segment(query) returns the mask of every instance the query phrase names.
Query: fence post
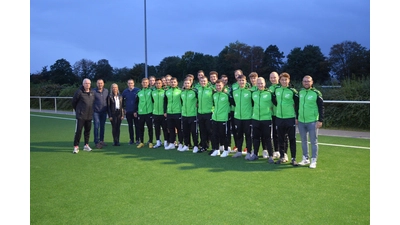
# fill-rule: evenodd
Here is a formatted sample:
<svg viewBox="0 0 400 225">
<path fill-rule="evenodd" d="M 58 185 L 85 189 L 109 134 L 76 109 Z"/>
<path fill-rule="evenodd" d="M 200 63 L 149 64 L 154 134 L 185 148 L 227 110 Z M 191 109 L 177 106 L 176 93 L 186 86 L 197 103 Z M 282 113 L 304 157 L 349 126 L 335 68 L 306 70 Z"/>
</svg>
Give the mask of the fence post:
<svg viewBox="0 0 400 225">
<path fill-rule="evenodd" d="M 55 102 L 55 112 L 57 112 L 57 98 L 56 97 L 54 98 Z"/>
</svg>

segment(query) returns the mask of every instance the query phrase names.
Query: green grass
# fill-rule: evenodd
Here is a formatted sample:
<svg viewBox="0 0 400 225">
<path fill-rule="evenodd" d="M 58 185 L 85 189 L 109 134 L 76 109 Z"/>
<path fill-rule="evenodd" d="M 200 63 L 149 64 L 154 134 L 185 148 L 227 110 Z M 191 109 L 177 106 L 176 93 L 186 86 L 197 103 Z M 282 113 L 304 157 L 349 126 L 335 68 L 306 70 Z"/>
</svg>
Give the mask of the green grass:
<svg viewBox="0 0 400 225">
<path fill-rule="evenodd" d="M 309 224 L 370 224 L 370 159 L 369 140 L 365 139 L 319 136 L 320 148 L 317 169 L 305 167 L 293 167 L 289 164 L 279 165 L 270 165 L 262 157 L 257 161 L 250 161 L 229 157 L 225 158 L 213 157 L 203 153 L 197 154 L 172 150 L 141 148 L 126 144 L 129 140 L 126 125 L 121 127 L 121 147 L 111 146 L 111 125 L 106 124 L 106 141 L 110 146 L 88 152 L 83 151 L 83 135 L 79 154 L 72 154 L 75 123 L 73 116 L 38 113 L 31 113 L 30 122 L 31 145 L 30 154 L 30 224 Z M 323 143 L 368 147 L 366 149 L 330 146 Z M 301 146 L 297 143 L 297 160 L 301 162 Z M 41 117 L 32 115 L 52 116 L 52 118 Z M 91 145 L 94 147 L 91 133 Z"/>
</svg>

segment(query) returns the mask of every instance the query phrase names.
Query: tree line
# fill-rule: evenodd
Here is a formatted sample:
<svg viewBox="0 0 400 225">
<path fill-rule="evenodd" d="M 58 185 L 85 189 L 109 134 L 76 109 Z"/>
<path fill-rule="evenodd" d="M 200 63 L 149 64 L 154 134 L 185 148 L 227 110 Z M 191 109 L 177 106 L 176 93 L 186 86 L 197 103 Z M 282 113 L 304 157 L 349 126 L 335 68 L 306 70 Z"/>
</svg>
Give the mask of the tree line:
<svg viewBox="0 0 400 225">
<path fill-rule="evenodd" d="M 218 71 L 219 74 L 226 74 L 230 82 L 234 81 L 234 70 L 239 69 L 243 70 L 247 76 L 250 72 L 256 72 L 261 76 L 267 78 L 272 71 L 283 72 L 288 72 L 291 76 L 291 80 L 296 81 L 300 81 L 304 75 L 308 74 L 312 76 L 315 83 L 329 85 L 338 83 L 343 80 L 351 78 L 369 78 L 370 72 L 370 51 L 356 42 L 348 41 L 333 45 L 330 50 L 328 57 L 324 56 L 321 51 L 320 47 L 312 45 L 307 45 L 302 48 L 297 47 L 291 50 L 284 62 L 285 56 L 276 45 L 269 45 L 265 50 L 259 46 L 251 46 L 237 41 L 224 47 L 220 53 L 216 56 L 190 51 L 185 52 L 181 57 L 173 56 L 166 57 L 161 61 L 159 65 L 147 65 L 148 76 L 160 77 L 169 74 L 176 77 L 181 81 L 188 74 L 197 74 L 197 71 L 201 69 L 207 73 L 213 70 Z M 126 80 L 131 79 L 138 81 L 145 76 L 145 63 L 135 64 L 131 67 L 115 68 L 110 65 L 107 59 L 102 59 L 96 62 L 86 59 L 81 59 L 72 65 L 64 58 L 58 60 L 49 68 L 45 65 L 40 72 L 30 74 L 30 80 L 32 84 L 47 83 L 51 83 L 63 85 L 80 84 L 84 77 L 94 80 L 101 78 L 107 81 L 125 82 Z"/>
</svg>

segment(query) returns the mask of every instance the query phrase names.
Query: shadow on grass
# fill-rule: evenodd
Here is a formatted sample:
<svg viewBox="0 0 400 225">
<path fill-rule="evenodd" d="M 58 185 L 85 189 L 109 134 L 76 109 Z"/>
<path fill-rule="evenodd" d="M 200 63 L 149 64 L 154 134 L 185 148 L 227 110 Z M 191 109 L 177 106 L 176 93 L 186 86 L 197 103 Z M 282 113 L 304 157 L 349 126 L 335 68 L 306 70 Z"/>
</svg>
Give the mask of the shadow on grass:
<svg viewBox="0 0 400 225">
<path fill-rule="evenodd" d="M 111 156 L 121 157 L 128 160 L 131 159 L 137 159 L 145 161 L 161 161 L 162 164 L 169 165 L 178 165 L 182 164 L 179 169 L 184 170 L 207 169 L 211 172 L 240 171 L 246 172 L 259 171 L 263 171 L 270 172 L 285 169 L 297 169 L 302 167 L 294 167 L 288 163 L 285 163 L 280 165 L 268 163 L 268 159 L 264 159 L 261 155 L 257 161 L 248 161 L 244 159 L 245 154 L 240 158 L 232 158 L 233 152 L 227 158 L 222 158 L 219 156 L 213 157 L 207 154 L 209 152 L 197 153 L 193 153 L 190 151 L 180 152 L 176 150 L 166 150 L 162 147 L 155 149 L 151 149 L 146 146 L 139 149 L 134 145 L 130 145 L 123 143 L 119 146 L 112 146 L 111 143 L 101 149 L 92 148 L 94 149 L 90 152 L 83 151 L 83 144 L 81 144 L 79 154 L 73 154 L 72 152 L 73 148 L 70 142 L 31 142 L 30 149 L 31 153 L 38 152 L 46 153 L 69 154 L 74 157 L 78 157 L 83 154 L 101 154 Z"/>
</svg>

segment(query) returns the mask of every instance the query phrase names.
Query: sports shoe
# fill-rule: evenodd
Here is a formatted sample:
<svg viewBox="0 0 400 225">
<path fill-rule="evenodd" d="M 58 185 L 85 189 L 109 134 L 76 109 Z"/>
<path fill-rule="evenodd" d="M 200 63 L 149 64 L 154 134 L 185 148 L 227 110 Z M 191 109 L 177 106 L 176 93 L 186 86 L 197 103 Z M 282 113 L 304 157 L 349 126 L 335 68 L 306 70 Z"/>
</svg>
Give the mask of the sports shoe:
<svg viewBox="0 0 400 225">
<path fill-rule="evenodd" d="M 79 147 L 78 146 L 74 146 L 73 154 L 75 154 L 79 153 Z"/>
<path fill-rule="evenodd" d="M 189 149 L 189 147 L 185 145 L 181 148 L 181 151 L 188 151 Z"/>
<path fill-rule="evenodd" d="M 144 145 L 143 143 L 139 143 L 137 146 L 137 148 L 141 148 L 145 146 Z"/>
<path fill-rule="evenodd" d="M 275 164 L 280 164 L 284 163 L 284 159 L 282 158 L 278 158 L 280 159 L 276 161 Z"/>
<path fill-rule="evenodd" d="M 251 153 L 247 153 L 245 157 L 245 160 L 249 160 L 251 157 Z"/>
<path fill-rule="evenodd" d="M 237 158 L 242 156 L 242 152 L 237 152 L 231 157 L 236 158 Z"/>
<path fill-rule="evenodd" d="M 211 156 L 215 156 L 220 155 L 220 150 L 214 150 L 212 154 L 211 155 Z"/>
<path fill-rule="evenodd" d="M 236 152 L 238 149 L 235 145 L 232 150 L 234 152 Z"/>
<path fill-rule="evenodd" d="M 168 140 L 167 142 L 165 139 L 164 144 L 165 147 L 168 146 Z"/>
<path fill-rule="evenodd" d="M 228 151 L 231 152 L 232 152 L 231 149 L 230 145 L 229 147 L 228 145 Z"/>
<path fill-rule="evenodd" d="M 252 154 L 248 160 L 251 161 L 258 160 L 258 156 L 254 154 Z"/>
<path fill-rule="evenodd" d="M 86 151 L 92 151 L 92 147 L 91 149 L 90 146 L 87 144 L 85 145 L 83 150 Z"/>
<path fill-rule="evenodd" d="M 263 150 L 262 154 L 263 156 L 263 158 L 268 158 L 268 151 L 267 150 Z"/>
<path fill-rule="evenodd" d="M 154 147 L 153 143 L 150 143 L 148 144 L 149 148 L 153 148 Z"/>
<path fill-rule="evenodd" d="M 291 163 L 293 166 L 298 166 L 298 164 L 294 158 L 292 158 Z"/>
<path fill-rule="evenodd" d="M 197 153 L 198 151 L 199 150 L 197 146 L 194 146 L 193 151 L 193 153 Z"/>
<path fill-rule="evenodd" d="M 165 147 L 165 150 L 175 149 L 175 145 L 172 143 L 171 143 Z"/>
<path fill-rule="evenodd" d="M 109 146 L 103 141 L 98 142 L 103 146 Z"/>
<path fill-rule="evenodd" d="M 220 157 L 227 157 L 229 154 L 229 150 L 224 150 L 222 154 L 221 153 Z"/>
<path fill-rule="evenodd" d="M 132 145 L 134 143 L 131 139 L 129 142 L 129 145 Z"/>
<path fill-rule="evenodd" d="M 272 156 L 271 155 L 268 159 L 268 163 L 270 164 L 274 164 L 274 161 Z"/>
<path fill-rule="evenodd" d="M 284 153 L 284 158 L 285 162 L 288 162 L 288 157 L 286 153 Z"/>
<path fill-rule="evenodd" d="M 182 151 L 183 145 L 181 144 L 179 144 L 177 149 L 178 151 Z"/>
<path fill-rule="evenodd" d="M 101 149 L 103 146 L 103 144 L 102 146 L 100 142 L 95 145 L 97 149 Z"/>
<path fill-rule="evenodd" d="M 316 158 L 311 158 L 311 163 L 309 167 L 310 168 L 314 168 L 312 169 L 316 168 L 317 161 Z"/>
<path fill-rule="evenodd" d="M 298 164 L 303 166 L 309 164 L 310 164 L 310 160 L 303 155 L 302 161 L 298 163 Z"/>
<path fill-rule="evenodd" d="M 141 143 L 138 139 L 135 143 L 137 145 L 139 145 Z"/>
<path fill-rule="evenodd" d="M 280 158 L 280 154 L 279 151 L 275 151 L 273 154 L 273 159 L 279 159 Z"/>
<path fill-rule="evenodd" d="M 155 146 L 153 146 L 153 148 L 157 148 L 161 147 L 161 141 L 159 140 L 157 140 L 157 142 Z"/>
<path fill-rule="evenodd" d="M 207 149 L 202 147 L 200 149 L 199 147 L 198 153 L 207 152 Z"/>
</svg>

